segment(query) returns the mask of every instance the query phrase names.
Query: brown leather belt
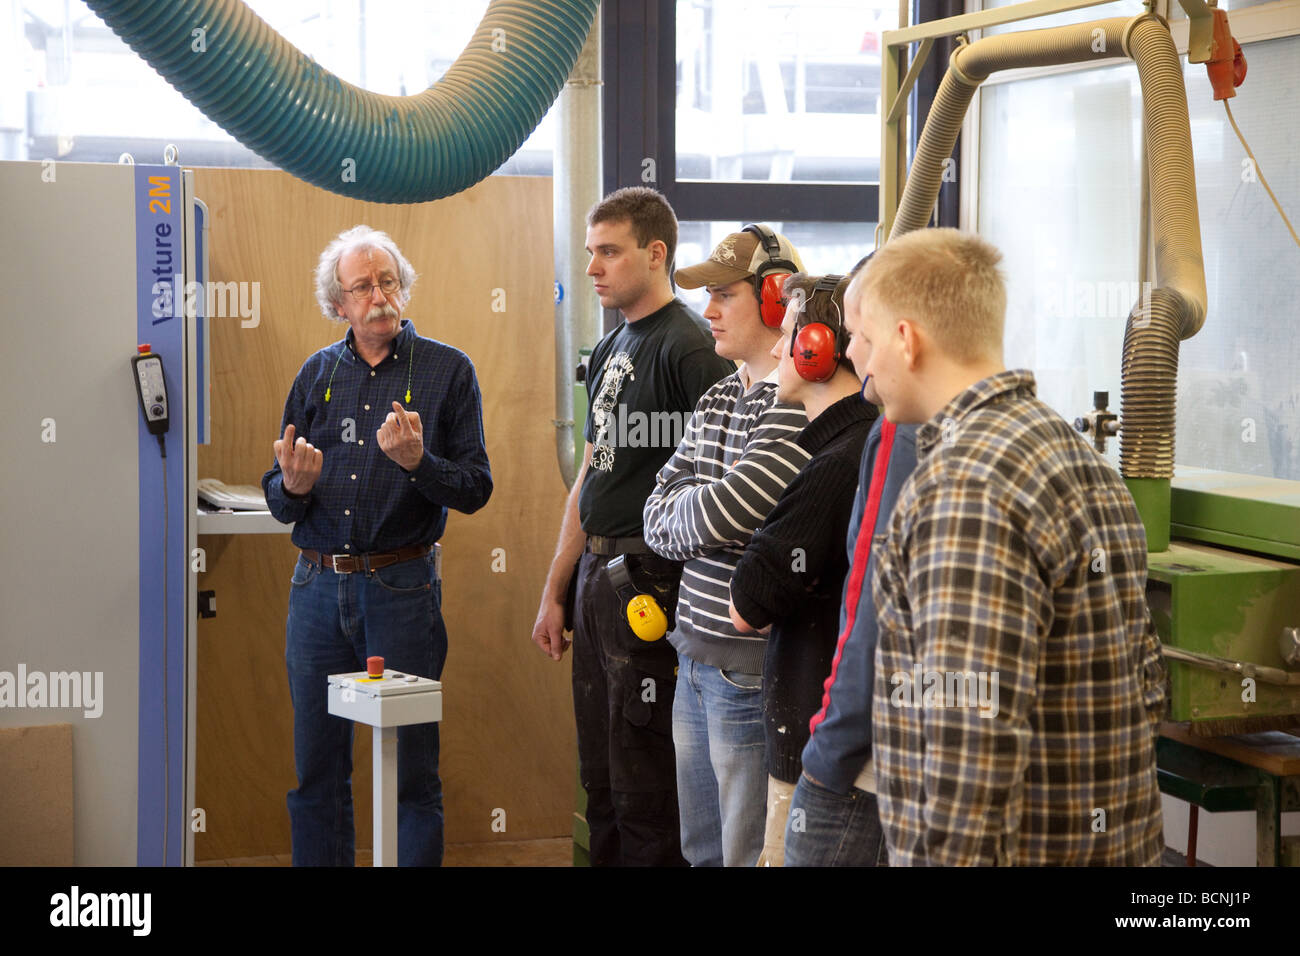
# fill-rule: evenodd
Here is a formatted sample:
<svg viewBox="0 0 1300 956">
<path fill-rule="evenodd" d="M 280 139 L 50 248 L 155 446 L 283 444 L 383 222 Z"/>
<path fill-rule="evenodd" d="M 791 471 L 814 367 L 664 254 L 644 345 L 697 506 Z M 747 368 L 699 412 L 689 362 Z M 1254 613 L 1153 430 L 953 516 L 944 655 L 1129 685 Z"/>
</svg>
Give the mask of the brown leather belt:
<svg viewBox="0 0 1300 956">
<path fill-rule="evenodd" d="M 369 572 L 408 560 L 426 556 L 430 550 L 430 546 L 408 546 L 394 551 L 359 555 L 333 554 L 322 554 L 314 550 L 302 549 L 301 553 L 310 561 L 339 573 Z"/>
<path fill-rule="evenodd" d="M 641 536 L 623 537 L 608 537 L 596 535 L 587 535 L 586 551 L 597 555 L 644 554 L 652 553 Z"/>
</svg>

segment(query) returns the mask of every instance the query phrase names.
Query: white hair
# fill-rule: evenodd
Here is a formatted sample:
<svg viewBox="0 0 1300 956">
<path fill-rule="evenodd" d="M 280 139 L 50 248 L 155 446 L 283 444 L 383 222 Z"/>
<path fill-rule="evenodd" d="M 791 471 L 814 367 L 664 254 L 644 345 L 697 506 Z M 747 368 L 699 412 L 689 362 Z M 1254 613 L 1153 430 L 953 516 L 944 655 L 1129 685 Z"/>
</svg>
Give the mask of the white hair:
<svg viewBox="0 0 1300 956">
<path fill-rule="evenodd" d="M 365 225 L 358 225 L 339 234 L 322 252 L 315 273 L 315 294 L 322 313 L 331 320 L 346 321 L 337 314 L 336 306 L 342 301 L 343 290 L 338 277 L 338 265 L 342 257 L 356 250 L 369 249 L 381 250 L 391 255 L 397 267 L 402 303 L 409 301 L 411 289 L 416 281 L 417 275 L 394 241 L 385 233 Z"/>
</svg>

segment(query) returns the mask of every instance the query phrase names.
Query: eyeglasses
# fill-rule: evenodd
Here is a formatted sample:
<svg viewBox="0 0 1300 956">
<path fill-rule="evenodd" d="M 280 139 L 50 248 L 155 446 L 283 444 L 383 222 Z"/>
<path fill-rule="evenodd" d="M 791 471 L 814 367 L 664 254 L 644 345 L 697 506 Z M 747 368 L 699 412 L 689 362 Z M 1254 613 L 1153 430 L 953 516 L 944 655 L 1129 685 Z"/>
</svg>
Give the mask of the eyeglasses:
<svg viewBox="0 0 1300 956">
<path fill-rule="evenodd" d="M 370 284 L 363 284 L 347 290 L 357 301 L 365 301 L 372 298 L 375 286 Z M 398 291 L 400 284 L 398 278 L 388 277 L 378 282 L 378 287 L 385 296 L 391 296 Z"/>
</svg>

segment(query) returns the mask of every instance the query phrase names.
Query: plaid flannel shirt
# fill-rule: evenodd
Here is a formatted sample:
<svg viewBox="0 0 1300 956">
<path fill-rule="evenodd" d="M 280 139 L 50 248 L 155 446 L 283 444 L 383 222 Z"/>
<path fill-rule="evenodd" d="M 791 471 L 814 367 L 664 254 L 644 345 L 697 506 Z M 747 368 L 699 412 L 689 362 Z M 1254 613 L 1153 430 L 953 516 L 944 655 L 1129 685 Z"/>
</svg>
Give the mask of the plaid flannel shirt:
<svg viewBox="0 0 1300 956">
<path fill-rule="evenodd" d="M 1165 672 L 1157 636 L 1145 600 L 1146 546 L 1143 526 L 1127 488 L 1115 469 L 1036 396 L 1033 374 L 1019 369 L 990 376 L 961 393 L 917 432 L 917 469 L 902 491 L 886 537 L 877 538 L 874 593 L 880 628 L 873 707 L 873 744 L 880 813 L 893 865 L 1157 865 L 1164 844 L 1153 740 L 1165 705 Z"/>
</svg>

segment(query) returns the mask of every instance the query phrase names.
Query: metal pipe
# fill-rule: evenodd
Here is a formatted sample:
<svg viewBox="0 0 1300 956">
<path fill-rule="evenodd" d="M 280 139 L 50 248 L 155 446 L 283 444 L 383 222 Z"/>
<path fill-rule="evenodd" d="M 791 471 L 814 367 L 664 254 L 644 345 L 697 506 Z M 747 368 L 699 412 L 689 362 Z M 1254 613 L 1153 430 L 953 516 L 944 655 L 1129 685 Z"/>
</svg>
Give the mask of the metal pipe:
<svg viewBox="0 0 1300 956">
<path fill-rule="evenodd" d="M 1290 672 L 1270 666 L 1257 664 L 1247 661 L 1238 661 L 1187 650 L 1168 644 L 1162 644 L 1162 652 L 1166 658 L 1206 669 L 1252 678 L 1265 683 L 1281 686 L 1300 686 L 1300 672 Z"/>
<path fill-rule="evenodd" d="M 557 287 L 555 330 L 556 453 L 565 486 L 571 487 L 576 477 L 576 449 L 583 439 L 574 432 L 574 387 L 579 348 L 593 346 L 600 337 L 602 315 L 587 277 L 584 244 L 587 211 L 599 200 L 602 180 L 600 141 L 601 128 L 600 77 L 601 47 L 601 16 L 599 10 L 558 100 L 558 130 L 553 173 L 554 262 Z"/>
</svg>

